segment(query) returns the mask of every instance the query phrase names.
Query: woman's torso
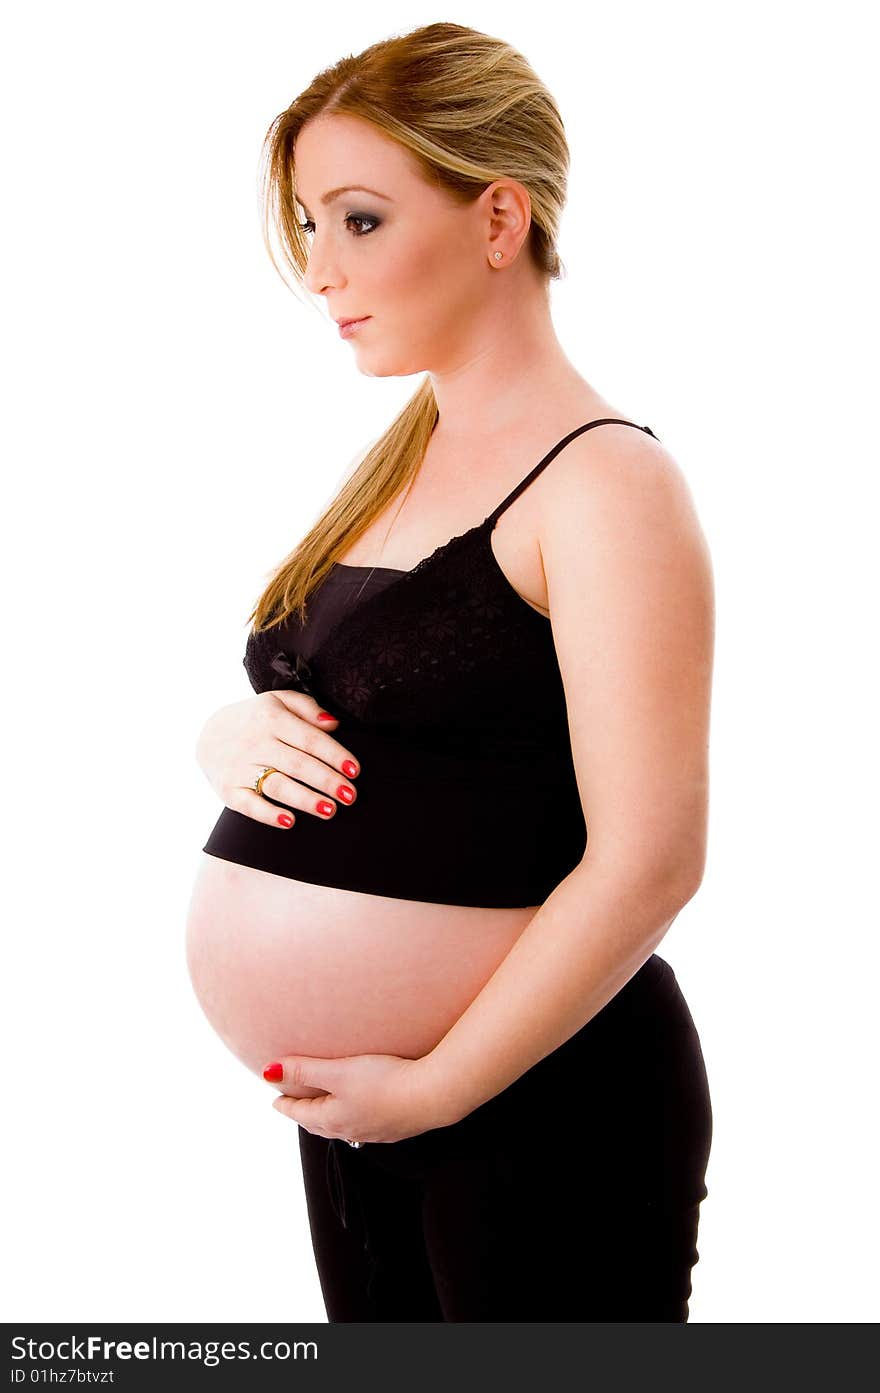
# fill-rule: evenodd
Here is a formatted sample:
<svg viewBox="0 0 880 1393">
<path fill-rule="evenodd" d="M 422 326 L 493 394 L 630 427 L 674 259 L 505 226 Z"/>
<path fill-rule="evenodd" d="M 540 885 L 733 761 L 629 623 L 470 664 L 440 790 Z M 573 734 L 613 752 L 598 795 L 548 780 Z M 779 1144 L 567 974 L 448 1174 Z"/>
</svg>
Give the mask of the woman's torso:
<svg viewBox="0 0 880 1393">
<path fill-rule="evenodd" d="M 207 1017 L 233 1053 L 256 1072 L 281 1053 L 327 1056 L 374 1052 L 419 1057 L 430 1051 L 461 1015 L 508 952 L 541 903 L 503 908 L 428 902 L 311 883 L 204 854 L 194 888 L 187 924 L 187 956 L 194 987 Z M 560 415 L 560 429 L 543 428 L 538 445 L 518 439 L 496 447 L 491 465 L 455 463 L 461 490 L 451 486 L 441 447 L 427 454 L 387 548 L 381 545 L 400 500 L 375 521 L 344 558 L 349 580 L 366 579 L 373 564 L 408 572 L 451 536 L 458 536 L 524 477 L 552 440 L 562 438 L 578 423 L 606 417 L 629 419 L 591 396 Z M 487 539 L 502 580 L 549 627 L 549 608 L 538 540 L 543 491 L 552 486 L 552 470 L 547 470 L 499 517 Z M 323 831 L 353 810 L 341 804 Z M 419 799 L 418 778 L 406 785 L 406 798 Z M 491 816 L 492 790 L 486 790 L 486 816 Z M 360 759 L 362 751 L 345 735 L 346 743 Z M 297 823 L 310 814 L 298 810 Z"/>
</svg>

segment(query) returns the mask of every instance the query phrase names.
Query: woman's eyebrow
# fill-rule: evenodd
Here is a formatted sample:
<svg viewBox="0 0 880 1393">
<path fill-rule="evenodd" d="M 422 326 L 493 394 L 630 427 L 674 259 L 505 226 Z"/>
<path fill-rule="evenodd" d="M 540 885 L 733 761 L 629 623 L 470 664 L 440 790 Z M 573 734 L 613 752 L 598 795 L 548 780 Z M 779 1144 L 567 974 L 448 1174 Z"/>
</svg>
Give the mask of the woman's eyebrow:
<svg viewBox="0 0 880 1393">
<path fill-rule="evenodd" d="M 325 206 L 345 192 L 360 191 L 366 192 L 386 201 L 393 201 L 388 196 L 366 186 L 357 185 L 343 186 L 329 191 L 321 196 L 321 203 Z M 294 195 L 308 217 L 310 216 L 309 209 L 298 193 Z"/>
</svg>

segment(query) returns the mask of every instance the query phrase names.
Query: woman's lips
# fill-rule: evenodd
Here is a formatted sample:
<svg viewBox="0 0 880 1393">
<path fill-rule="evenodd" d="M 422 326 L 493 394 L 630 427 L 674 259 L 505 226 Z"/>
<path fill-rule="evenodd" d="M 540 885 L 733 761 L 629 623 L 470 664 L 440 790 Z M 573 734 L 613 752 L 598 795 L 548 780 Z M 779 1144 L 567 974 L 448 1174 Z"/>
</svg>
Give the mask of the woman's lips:
<svg viewBox="0 0 880 1393">
<path fill-rule="evenodd" d="M 358 330 L 361 325 L 369 320 L 372 316 L 368 316 L 363 318 L 345 323 L 339 325 L 339 332 L 341 337 L 345 338 L 349 337 Z"/>
</svg>

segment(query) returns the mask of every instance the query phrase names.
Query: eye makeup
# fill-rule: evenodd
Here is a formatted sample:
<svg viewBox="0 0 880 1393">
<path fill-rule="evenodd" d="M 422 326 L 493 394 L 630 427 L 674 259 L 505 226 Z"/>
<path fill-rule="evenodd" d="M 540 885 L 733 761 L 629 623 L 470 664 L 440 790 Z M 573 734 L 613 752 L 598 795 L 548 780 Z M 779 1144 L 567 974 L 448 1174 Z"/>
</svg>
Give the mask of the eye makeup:
<svg viewBox="0 0 880 1393">
<path fill-rule="evenodd" d="M 363 215 L 355 213 L 348 213 L 343 220 L 345 224 L 353 223 L 370 224 L 364 230 L 358 231 L 351 230 L 353 236 L 358 237 L 367 235 L 381 225 L 381 220 L 369 215 Z M 314 220 L 308 219 L 304 222 L 299 224 L 301 231 L 306 234 L 314 234 L 315 228 Z"/>
</svg>

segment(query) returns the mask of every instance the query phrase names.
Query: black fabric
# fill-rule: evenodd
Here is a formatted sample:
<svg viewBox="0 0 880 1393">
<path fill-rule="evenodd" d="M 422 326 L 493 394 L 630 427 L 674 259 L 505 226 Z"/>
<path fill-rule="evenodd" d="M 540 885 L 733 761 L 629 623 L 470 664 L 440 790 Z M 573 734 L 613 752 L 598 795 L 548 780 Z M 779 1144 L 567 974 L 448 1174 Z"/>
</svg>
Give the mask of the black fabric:
<svg viewBox="0 0 880 1393">
<path fill-rule="evenodd" d="M 379 592 L 407 572 L 390 568 L 352 566 L 336 563 L 319 588 L 309 596 L 306 623 L 302 625 L 293 617 L 273 631 L 273 642 L 279 650 L 289 654 L 292 648 L 303 659 L 309 659 L 320 648 L 346 612 Z M 258 690 L 265 690 L 261 687 L 262 677 L 256 647 L 249 644 L 245 662 L 252 684 Z M 285 668 L 282 661 L 279 671 L 275 668 L 276 675 L 285 676 Z M 278 686 L 273 679 L 272 688 Z"/>
<path fill-rule="evenodd" d="M 489 541 L 497 519 L 572 438 L 602 424 L 622 424 L 654 434 L 649 428 L 611 417 L 584 423 L 559 441 L 484 521 L 439 547 L 410 571 L 337 566 L 309 601 L 304 627 L 293 616 L 284 625 L 249 637 L 243 662 L 254 690 L 302 689 L 340 720 L 332 734 L 361 761 L 355 804 L 340 804 L 329 822 L 299 808 L 289 831 L 267 825 L 225 807 L 202 850 L 211 855 L 302 881 L 404 899 L 478 907 L 539 906 L 585 854 L 587 832 L 572 759 L 565 696 L 549 620 L 518 596 L 496 561 Z"/>
<path fill-rule="evenodd" d="M 545 1321 L 688 1322 L 699 1220 L 714 1124 L 704 1054 L 688 1007 L 670 965 L 654 953 L 613 999 L 576 1034 L 500 1093 L 456 1123 L 393 1143 L 366 1143 L 360 1150 L 297 1126 L 311 1237 L 329 1322 L 371 1321 Z"/>
</svg>

